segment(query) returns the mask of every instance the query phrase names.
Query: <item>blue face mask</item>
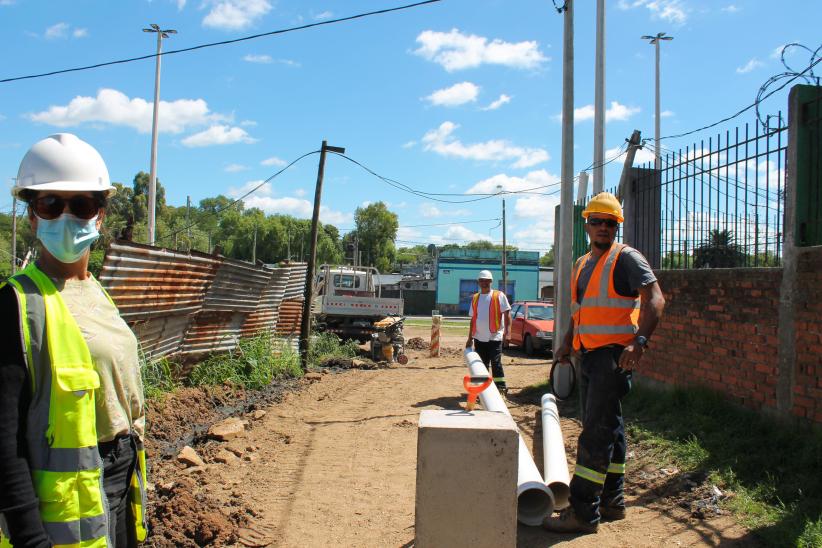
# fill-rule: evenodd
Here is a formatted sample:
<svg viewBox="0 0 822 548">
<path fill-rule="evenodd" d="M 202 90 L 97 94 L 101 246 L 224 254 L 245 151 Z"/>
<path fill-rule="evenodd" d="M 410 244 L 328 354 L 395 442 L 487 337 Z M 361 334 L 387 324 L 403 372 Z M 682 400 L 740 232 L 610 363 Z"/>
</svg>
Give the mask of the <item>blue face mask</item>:
<svg viewBox="0 0 822 548">
<path fill-rule="evenodd" d="M 38 238 L 51 255 L 61 262 L 68 264 L 76 262 L 83 257 L 94 241 L 100 236 L 96 226 L 97 216 L 87 220 L 78 218 L 70 214 L 64 214 L 54 220 L 46 220 L 38 217 L 37 230 L 36 234 Z"/>
</svg>

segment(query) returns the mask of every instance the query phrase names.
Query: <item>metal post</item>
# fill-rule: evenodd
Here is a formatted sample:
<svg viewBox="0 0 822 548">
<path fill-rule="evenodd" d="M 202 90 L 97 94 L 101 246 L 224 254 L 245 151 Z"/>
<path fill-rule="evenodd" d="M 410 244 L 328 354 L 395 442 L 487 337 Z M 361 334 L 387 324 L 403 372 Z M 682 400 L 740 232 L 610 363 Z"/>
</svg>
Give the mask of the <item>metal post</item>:
<svg viewBox="0 0 822 548">
<path fill-rule="evenodd" d="M 579 172 L 579 177 L 576 201 L 583 201 L 587 197 L 588 179 L 588 173 L 584 171 Z"/>
<path fill-rule="evenodd" d="M 315 271 L 316 253 L 319 223 L 319 218 L 326 153 L 328 151 L 344 154 L 345 148 L 326 145 L 327 141 L 323 140 L 321 148 L 314 202 L 311 230 L 310 248 L 306 273 L 303 308 L 302 312 L 300 336 L 300 348 L 301 362 L 303 370 L 308 370 L 308 356 L 311 321 L 311 312 Z"/>
<path fill-rule="evenodd" d="M 16 265 L 16 255 L 17 221 L 16 213 L 17 211 L 17 197 L 13 197 L 12 210 L 12 223 L 11 246 L 11 273 L 13 274 L 17 272 Z"/>
<path fill-rule="evenodd" d="M 593 184 L 593 193 L 597 194 L 603 191 L 604 185 L 604 151 L 606 106 L 605 93 L 605 0 L 597 0 L 596 21 L 596 45 L 595 78 L 594 125 Z"/>
<path fill-rule="evenodd" d="M 564 17 L 563 44 L 562 146 L 560 216 L 558 259 L 555 271 L 555 318 L 556 340 L 562 340 L 570 322 L 570 302 L 571 298 L 570 281 L 572 254 L 573 226 L 572 214 L 573 210 L 573 127 L 574 119 L 573 109 L 574 101 L 573 86 L 574 78 L 573 65 L 574 61 L 573 38 L 573 0 L 567 0 L 565 4 Z"/>
<path fill-rule="evenodd" d="M 191 203 L 191 197 L 187 195 L 186 215 L 187 235 L 189 242 L 189 247 L 190 249 L 191 233 L 190 213 Z"/>
<path fill-rule="evenodd" d="M 672 40 L 674 37 L 667 36 L 663 31 L 653 36 L 647 35 L 642 37 L 642 39 L 648 39 L 649 43 L 655 46 L 655 152 L 655 169 L 659 170 L 661 166 L 659 142 L 660 137 L 661 119 L 660 94 L 660 41 L 665 40 Z"/>
<path fill-rule="evenodd" d="M 507 257 L 506 234 L 506 221 L 505 198 L 502 201 L 502 260 L 501 264 L 502 268 L 502 290 L 506 295 L 506 297 L 510 297 L 507 293 Z"/>
<path fill-rule="evenodd" d="M 151 24 L 149 29 L 144 28 L 143 32 L 152 32 L 157 34 L 157 49 L 155 75 L 155 85 L 153 111 L 150 176 L 148 198 L 148 241 L 149 245 L 154 245 L 155 241 L 156 215 L 156 169 L 159 103 L 162 38 L 168 38 L 169 34 L 174 34 L 178 31 L 171 29 L 161 29 L 157 24 Z"/>
</svg>

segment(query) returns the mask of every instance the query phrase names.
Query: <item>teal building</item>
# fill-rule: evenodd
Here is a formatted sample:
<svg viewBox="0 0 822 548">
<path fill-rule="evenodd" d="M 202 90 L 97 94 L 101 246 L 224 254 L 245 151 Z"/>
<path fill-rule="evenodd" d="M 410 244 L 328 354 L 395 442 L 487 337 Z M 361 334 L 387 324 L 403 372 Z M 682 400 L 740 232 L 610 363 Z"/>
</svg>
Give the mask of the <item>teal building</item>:
<svg viewBox="0 0 822 548">
<path fill-rule="evenodd" d="M 440 252 L 437 265 L 437 286 L 436 297 L 437 309 L 444 315 L 468 315 L 472 295 L 478 291 L 477 276 L 481 270 L 489 270 L 493 274 L 494 280 L 493 288 L 503 290 L 501 268 L 502 252 L 491 250 L 447 249 Z M 526 251 L 507 251 L 506 256 L 507 284 L 505 291 L 509 302 L 539 299 L 539 253 Z"/>
</svg>

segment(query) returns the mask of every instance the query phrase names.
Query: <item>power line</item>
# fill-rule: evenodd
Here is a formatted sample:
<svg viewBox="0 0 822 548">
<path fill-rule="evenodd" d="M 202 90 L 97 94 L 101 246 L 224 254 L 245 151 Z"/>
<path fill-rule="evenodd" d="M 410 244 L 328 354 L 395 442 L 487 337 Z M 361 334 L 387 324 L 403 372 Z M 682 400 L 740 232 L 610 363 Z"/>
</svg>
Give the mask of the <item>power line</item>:
<svg viewBox="0 0 822 548">
<path fill-rule="evenodd" d="M 213 212 L 214 216 L 218 216 L 235 205 L 284 172 L 303 159 L 311 155 L 319 153 L 321 150 L 316 150 L 304 154 L 296 159 L 268 178 L 263 181 L 247 192 L 224 207 L 218 209 Z M 166 240 L 195 226 L 198 223 L 195 221 L 163 237 L 160 241 Z"/>
<path fill-rule="evenodd" d="M 427 227 L 446 226 L 467 224 L 500 221 L 500 218 L 490 218 L 492 219 L 473 220 L 457 222 L 443 223 L 424 224 L 414 225 L 402 225 L 397 228 L 416 228 Z M 337 230 L 344 231 L 351 231 L 356 230 L 356 227 L 349 227 L 347 228 L 340 228 Z"/>
<path fill-rule="evenodd" d="M 218 46 L 227 45 L 273 35 L 283 34 L 315 27 L 350 21 L 376 15 L 380 15 L 436 3 L 443 0 L 425 0 L 415 3 L 338 18 L 257 34 L 235 39 L 202 44 L 196 46 L 163 52 L 159 55 L 165 56 Z M 84 71 L 107 66 L 122 64 L 159 57 L 157 53 L 142 56 L 100 63 L 92 65 L 53 71 L 44 73 L 0 79 L 0 84 L 22 80 L 39 78 L 72 72 Z"/>
<path fill-rule="evenodd" d="M 822 57 L 812 60 L 808 66 L 800 72 L 792 74 L 786 82 L 769 92 L 763 95 L 761 90 L 754 102 L 731 115 L 713 123 L 687 132 L 660 137 L 659 140 L 678 138 L 690 135 L 716 126 L 731 120 L 739 116 L 752 108 L 756 107 L 765 100 L 777 92 L 783 89 L 789 84 L 795 80 L 802 77 L 809 72 L 813 75 L 812 68 L 822 61 Z M 784 77 L 787 75 L 780 75 Z"/>
</svg>

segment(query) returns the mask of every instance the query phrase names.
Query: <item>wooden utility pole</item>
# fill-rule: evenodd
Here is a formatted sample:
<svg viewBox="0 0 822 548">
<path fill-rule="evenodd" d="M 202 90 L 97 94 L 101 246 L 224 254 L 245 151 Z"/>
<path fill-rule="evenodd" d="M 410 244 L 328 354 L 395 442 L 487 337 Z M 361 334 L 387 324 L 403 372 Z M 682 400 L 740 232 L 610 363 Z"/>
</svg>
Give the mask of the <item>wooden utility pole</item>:
<svg viewBox="0 0 822 548">
<path fill-rule="evenodd" d="M 321 147 L 314 201 L 311 231 L 310 247 L 306 274 L 299 346 L 300 350 L 302 368 L 305 372 L 308 368 L 309 343 L 311 323 L 311 310 L 313 298 L 317 241 L 318 235 L 320 207 L 326 155 L 327 151 L 344 154 L 345 149 L 341 147 L 328 146 L 324 139 Z"/>
<path fill-rule="evenodd" d="M 256 265 L 256 256 L 257 234 L 257 224 L 255 223 L 254 227 L 253 238 L 252 259 L 252 264 Z"/>
</svg>

